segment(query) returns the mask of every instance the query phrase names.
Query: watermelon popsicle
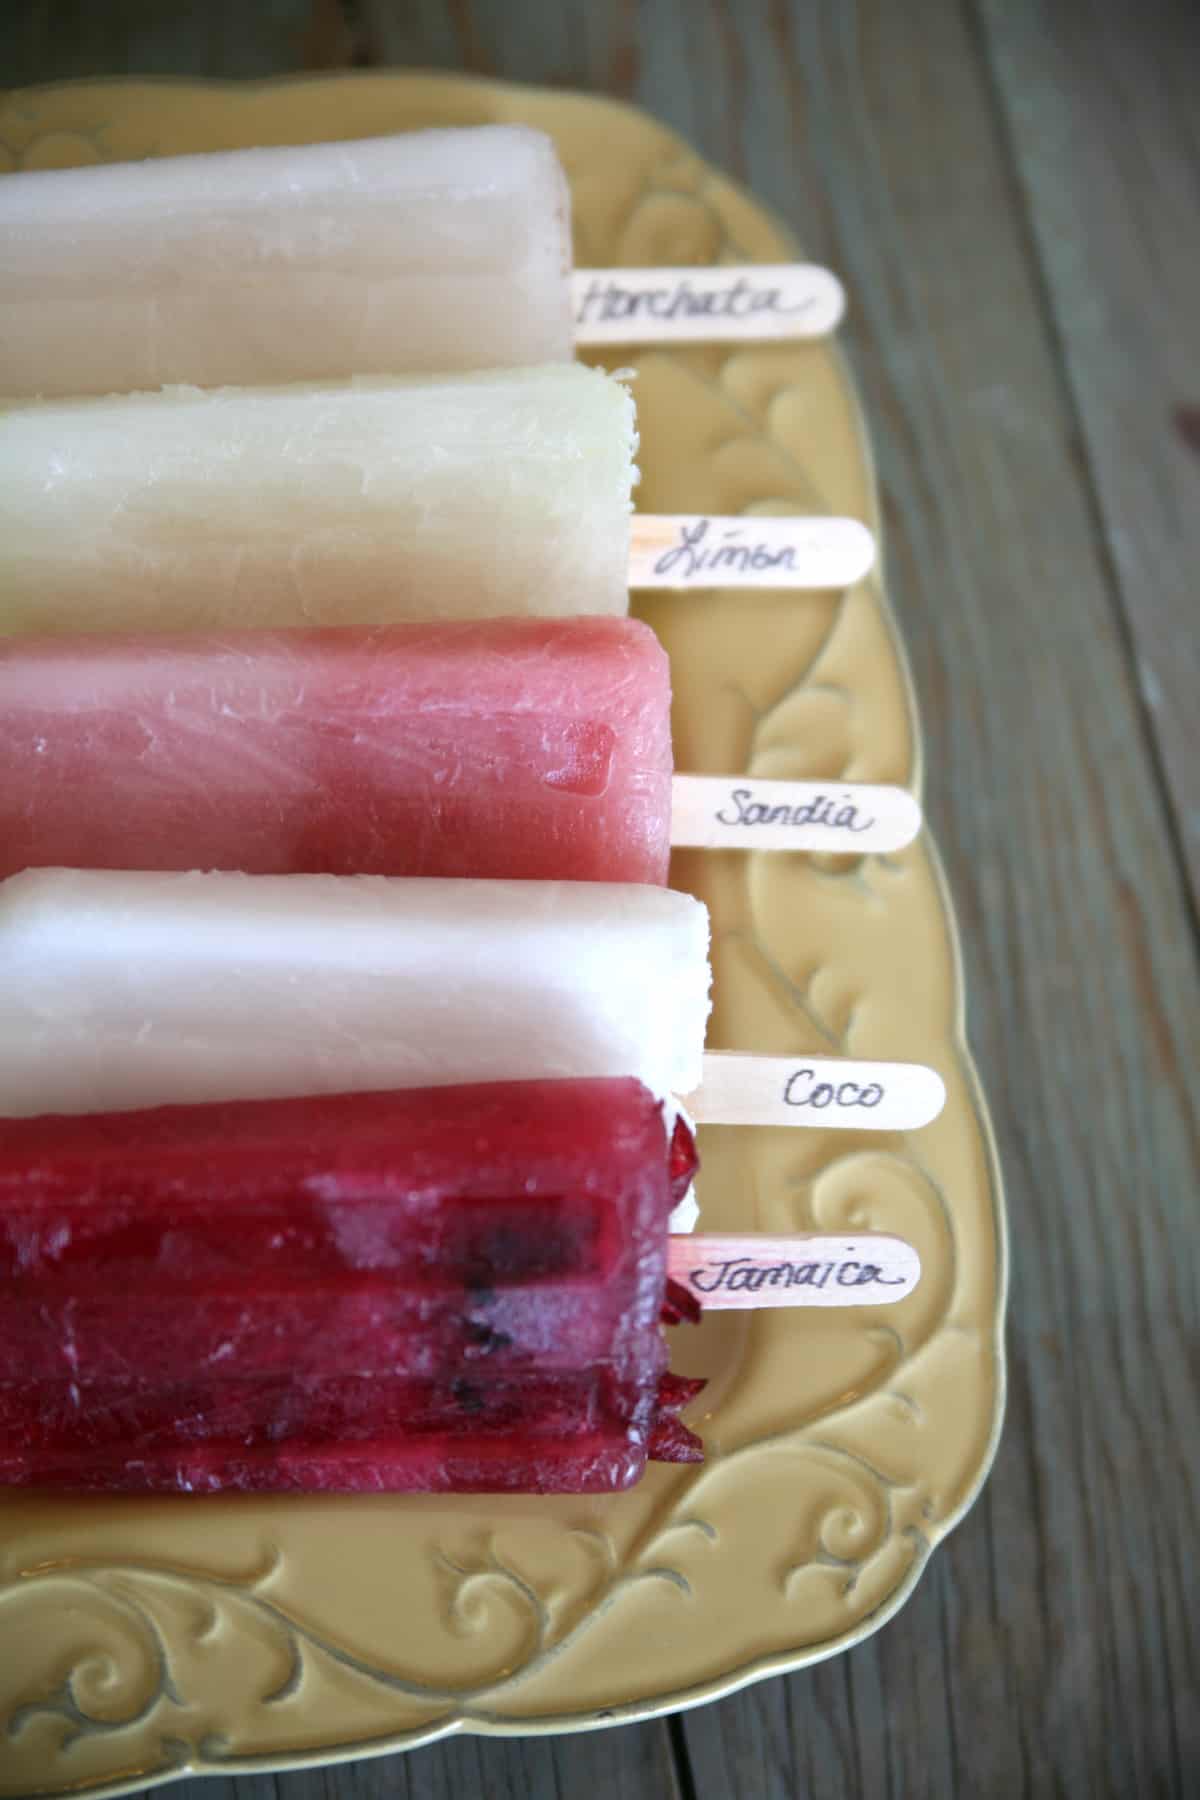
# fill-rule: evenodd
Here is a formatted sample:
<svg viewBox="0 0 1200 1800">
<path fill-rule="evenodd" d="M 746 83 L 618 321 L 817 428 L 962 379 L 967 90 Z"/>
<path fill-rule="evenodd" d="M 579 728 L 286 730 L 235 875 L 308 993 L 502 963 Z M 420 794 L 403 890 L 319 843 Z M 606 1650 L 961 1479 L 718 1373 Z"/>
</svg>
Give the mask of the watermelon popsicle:
<svg viewBox="0 0 1200 1800">
<path fill-rule="evenodd" d="M 218 1105 L 19 1122 L 0 1137 L 0 1255 L 7 1301 L 0 1323 L 0 1482 L 128 1490 L 613 1491 L 638 1479 L 648 1457 L 696 1459 L 700 1446 L 675 1415 L 697 1386 L 668 1377 L 660 1319 L 666 1286 L 667 1215 L 695 1157 L 679 1130 L 669 1156 L 662 1106 L 635 1080 L 560 1081 Z"/>
<path fill-rule="evenodd" d="M 573 620 L 502 620 L 201 638 L 73 639 L 0 642 L 0 876 L 30 867 L 242 870 L 252 874 L 322 873 L 666 882 L 670 835 L 672 764 L 668 660 L 649 628 L 631 619 L 585 618 Z"/>
<path fill-rule="evenodd" d="M 15 406 L 0 415 L 0 630 L 15 633 L 169 632 L 384 623 L 402 619 L 627 612 L 636 429 L 632 397 L 623 383 L 580 364 L 289 390 L 172 391 L 81 402 Z"/>
<path fill-rule="evenodd" d="M 552 143 L 543 133 L 517 125 L 407 133 L 349 143 L 294 145 L 15 174 L 0 180 L 0 393 L 57 395 L 117 392 L 181 382 L 209 386 L 421 370 L 533 364 L 572 356 L 569 195 Z"/>
<path fill-rule="evenodd" d="M 133 1109 L 163 1104 L 575 1076 L 634 1076 L 662 1100 L 700 1087 L 709 998 L 708 915 L 702 903 L 656 886 L 607 883 L 44 870 L 12 876 L 0 889 L 0 1117 Z"/>
</svg>

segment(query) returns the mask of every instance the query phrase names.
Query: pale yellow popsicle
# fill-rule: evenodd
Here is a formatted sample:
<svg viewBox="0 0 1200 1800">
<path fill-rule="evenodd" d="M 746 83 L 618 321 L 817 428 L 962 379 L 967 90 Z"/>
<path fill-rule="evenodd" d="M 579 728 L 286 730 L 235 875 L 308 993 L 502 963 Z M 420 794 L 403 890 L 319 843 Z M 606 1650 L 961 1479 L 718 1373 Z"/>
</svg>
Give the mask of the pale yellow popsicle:
<svg viewBox="0 0 1200 1800">
<path fill-rule="evenodd" d="M 623 614 L 626 610 L 636 426 L 632 399 L 624 384 L 578 363 L 537 368 L 272 390 L 172 389 L 158 394 L 21 404 L 0 415 L 0 632 L 212 631 L 528 614 Z"/>
</svg>

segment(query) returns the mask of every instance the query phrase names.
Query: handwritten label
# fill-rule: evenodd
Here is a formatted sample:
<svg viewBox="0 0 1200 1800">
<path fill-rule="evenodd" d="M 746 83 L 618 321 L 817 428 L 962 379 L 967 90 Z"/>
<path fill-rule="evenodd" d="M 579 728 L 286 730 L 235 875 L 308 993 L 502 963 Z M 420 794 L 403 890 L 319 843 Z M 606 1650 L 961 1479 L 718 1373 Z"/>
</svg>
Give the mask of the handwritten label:
<svg viewBox="0 0 1200 1800">
<path fill-rule="evenodd" d="M 823 336 L 835 328 L 845 309 L 845 294 L 833 273 L 814 265 L 747 265 L 700 268 L 682 267 L 577 270 L 572 277 L 572 299 L 577 341 L 584 345 L 686 341 L 775 340 Z"/>
<path fill-rule="evenodd" d="M 945 1104 L 945 1086 L 937 1072 L 921 1064 L 861 1061 L 848 1058 L 783 1058 L 735 1052 L 707 1052 L 704 1058 L 702 1087 L 682 1102 L 699 1124 L 774 1125 L 827 1129 L 904 1131 L 922 1128 L 936 1118 Z"/>
<path fill-rule="evenodd" d="M 757 800 L 752 788 L 731 789 L 729 806 L 718 811 L 714 816 L 719 823 L 753 829 L 765 825 L 780 825 L 792 831 L 806 825 L 820 825 L 830 829 L 860 835 L 878 826 L 877 818 L 860 818 L 859 807 L 848 793 L 837 800 L 820 793 L 811 800 L 798 804 L 777 803 L 769 798 Z"/>
<path fill-rule="evenodd" d="M 906 789 L 872 784 L 825 785 L 820 783 L 771 781 L 736 783 L 721 777 L 675 776 L 673 787 L 671 843 L 689 847 L 838 852 L 861 854 L 898 850 L 914 839 L 923 821 L 919 804 Z"/>
<path fill-rule="evenodd" d="M 807 1106 L 819 1111 L 831 1106 L 871 1110 L 879 1106 L 885 1097 L 885 1089 L 882 1083 L 874 1081 L 865 1084 L 850 1080 L 836 1082 L 819 1079 L 813 1068 L 801 1068 L 789 1076 L 783 1091 L 784 1103 L 790 1106 Z"/>
<path fill-rule="evenodd" d="M 638 514 L 632 522 L 629 580 L 633 588 L 678 590 L 746 587 L 839 590 L 854 585 L 870 570 L 875 558 L 875 540 L 867 527 L 854 518 L 800 518 Z"/>
<path fill-rule="evenodd" d="M 688 1287 L 704 1307 L 726 1309 L 789 1306 L 839 1306 L 893 1303 L 911 1293 L 920 1279 L 920 1261 L 916 1250 L 902 1239 L 874 1234 L 853 1238 L 789 1236 L 784 1237 L 706 1235 L 669 1241 L 669 1274 Z"/>
</svg>

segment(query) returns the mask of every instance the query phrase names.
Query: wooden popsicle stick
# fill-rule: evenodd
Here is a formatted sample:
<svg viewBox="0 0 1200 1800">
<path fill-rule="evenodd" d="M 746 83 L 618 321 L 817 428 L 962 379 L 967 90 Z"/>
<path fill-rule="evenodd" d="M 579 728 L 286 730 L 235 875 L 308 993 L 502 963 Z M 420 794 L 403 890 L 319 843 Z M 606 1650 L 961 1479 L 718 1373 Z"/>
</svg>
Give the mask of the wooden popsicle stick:
<svg viewBox="0 0 1200 1800">
<path fill-rule="evenodd" d="M 646 590 L 741 588 L 840 590 L 853 586 L 870 571 L 876 556 L 875 538 L 867 526 L 855 519 L 838 517 L 717 516 L 637 513 L 631 521 L 630 588 Z"/>
<path fill-rule="evenodd" d="M 680 847 L 837 852 L 852 854 L 882 853 L 902 848 L 918 835 L 923 820 L 920 805 L 906 789 L 887 785 L 751 779 L 744 776 L 728 777 L 674 775 L 672 789 L 671 844 Z"/>
<path fill-rule="evenodd" d="M 837 326 L 846 308 L 842 283 L 827 269 L 810 264 L 746 265 L 596 269 L 578 269 L 571 275 L 571 297 L 577 343 L 585 347 L 602 345 L 781 340 L 825 336 Z"/>
<path fill-rule="evenodd" d="M 946 1096 L 942 1077 L 926 1065 L 838 1058 L 768 1056 L 736 1052 L 708 1052 L 704 1054 L 702 1086 L 680 1102 L 698 1124 L 756 1125 L 883 1131 L 914 1131 L 930 1123 L 942 1111 Z"/>
<path fill-rule="evenodd" d="M 900 1238 L 882 1234 L 864 1234 L 853 1237 L 698 1234 L 669 1238 L 667 1275 L 694 1296 L 704 1309 L 756 1309 L 778 1307 L 840 1307 L 894 1303 L 907 1297 L 920 1281 L 921 1267 L 917 1250 Z"/>
</svg>

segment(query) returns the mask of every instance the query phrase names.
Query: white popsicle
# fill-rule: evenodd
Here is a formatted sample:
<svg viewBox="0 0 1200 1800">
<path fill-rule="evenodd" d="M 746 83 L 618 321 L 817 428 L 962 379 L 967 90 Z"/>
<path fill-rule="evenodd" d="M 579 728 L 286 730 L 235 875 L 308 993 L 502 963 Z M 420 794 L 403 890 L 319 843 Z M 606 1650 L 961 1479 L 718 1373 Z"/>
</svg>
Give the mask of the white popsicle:
<svg viewBox="0 0 1200 1800">
<path fill-rule="evenodd" d="M 0 394 L 104 394 L 188 381 L 201 386 L 310 380 L 405 371 L 528 365 L 572 356 L 569 196 L 553 146 L 543 133 L 516 125 L 410 133 L 355 142 L 266 148 L 10 175 L 0 179 Z"/>
<path fill-rule="evenodd" d="M 181 389 L 90 401 L 19 405 L 0 417 L 0 629 L 12 632 L 144 631 L 387 623 L 399 619 L 626 612 L 636 429 L 633 402 L 625 384 L 581 365 L 565 363 L 527 370 L 258 391 Z"/>
<path fill-rule="evenodd" d="M 663 1098 L 698 1086 L 709 1001 L 708 918 L 703 904 L 669 889 L 596 883 L 452 881 L 363 877 L 89 873 L 49 869 L 15 876 L 0 887 L 0 1116 L 126 1109 L 168 1103 L 564 1076 L 635 1075 Z"/>
</svg>

